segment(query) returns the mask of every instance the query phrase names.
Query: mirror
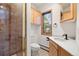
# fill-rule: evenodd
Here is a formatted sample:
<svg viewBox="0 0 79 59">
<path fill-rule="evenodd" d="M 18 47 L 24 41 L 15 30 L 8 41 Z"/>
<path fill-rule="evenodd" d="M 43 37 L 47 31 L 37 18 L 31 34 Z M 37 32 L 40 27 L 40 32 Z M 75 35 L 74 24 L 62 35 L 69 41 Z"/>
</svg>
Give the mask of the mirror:
<svg viewBox="0 0 79 59">
<path fill-rule="evenodd" d="M 63 30 L 65 33 L 66 34 L 67 34 L 69 38 L 75 39 L 76 38 L 75 34 L 76 36 L 75 30 L 76 32 L 76 21 L 75 23 L 76 17 L 76 11 L 77 13 L 76 8 L 76 4 L 72 3 L 63 3 L 61 4 L 62 8 L 62 14 L 61 19 L 62 17 L 61 22 L 62 20 L 61 25 L 61 26 Z M 71 21 L 70 22 L 70 20 L 71 20 Z"/>
<path fill-rule="evenodd" d="M 76 18 L 76 4 L 72 3 L 62 3 L 60 4 L 61 6 L 61 10 L 62 8 L 61 13 L 61 22 L 68 21 L 73 19 Z"/>
<path fill-rule="evenodd" d="M 70 3 L 65 3 L 67 4 L 62 3 L 62 13 L 69 12 L 70 12 Z"/>
</svg>

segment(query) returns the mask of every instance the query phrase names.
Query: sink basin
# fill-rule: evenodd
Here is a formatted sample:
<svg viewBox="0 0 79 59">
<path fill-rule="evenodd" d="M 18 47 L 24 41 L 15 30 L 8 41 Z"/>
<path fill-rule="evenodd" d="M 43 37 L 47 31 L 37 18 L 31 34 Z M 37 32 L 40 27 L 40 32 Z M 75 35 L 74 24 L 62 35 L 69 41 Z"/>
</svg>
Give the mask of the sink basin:
<svg viewBox="0 0 79 59">
<path fill-rule="evenodd" d="M 54 37 L 55 40 L 61 41 L 65 41 L 67 40 L 62 37 Z"/>
</svg>

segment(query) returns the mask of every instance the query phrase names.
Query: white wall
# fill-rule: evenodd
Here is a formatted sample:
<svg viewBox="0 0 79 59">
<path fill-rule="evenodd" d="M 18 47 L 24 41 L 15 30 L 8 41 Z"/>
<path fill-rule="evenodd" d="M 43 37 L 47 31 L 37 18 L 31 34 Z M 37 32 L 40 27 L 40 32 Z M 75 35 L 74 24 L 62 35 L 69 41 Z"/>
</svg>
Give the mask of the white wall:
<svg viewBox="0 0 79 59">
<path fill-rule="evenodd" d="M 29 3 L 28 2 L 26 7 L 27 9 L 26 15 L 27 25 L 26 24 L 27 31 L 26 29 L 27 33 L 26 31 L 27 35 L 26 38 L 27 36 L 26 42 L 27 40 L 27 55 L 30 56 L 31 54 L 31 50 L 30 46 L 31 40 L 31 36 L 30 38 L 31 34 L 30 36 L 31 30 L 31 23 L 30 25 L 31 20 L 30 22 L 31 16 L 31 4 Z"/>
<path fill-rule="evenodd" d="M 50 10 L 52 11 L 52 23 L 53 21 L 52 26 L 53 27 L 53 24 L 56 23 L 58 24 L 57 28 L 53 28 L 52 29 L 52 34 L 55 35 L 62 35 L 64 33 L 62 29 L 61 30 L 60 19 L 60 5 L 58 4 L 51 3 L 53 4 L 49 3 L 46 4 L 41 4 L 43 5 L 45 5 L 39 8 L 38 6 L 39 10 L 43 13 L 44 12 L 46 12 Z M 48 44 L 49 42 L 47 40 L 45 35 L 41 35 L 41 25 L 40 28 L 40 32 L 39 30 L 40 34 L 38 37 L 38 43 L 48 47 L 49 45 Z"/>
<path fill-rule="evenodd" d="M 53 20 L 56 20 L 52 22 L 56 22 L 60 21 L 61 18 L 60 17 L 61 7 L 59 6 L 55 6 L 57 5 L 53 3 L 52 5 L 51 3 L 46 6 L 42 8 L 39 8 L 41 12 L 46 12 L 44 11 L 51 10 L 52 8 L 53 14 Z M 75 24 L 77 23 L 74 21 L 69 21 L 71 22 L 66 21 L 62 23 L 61 24 L 59 27 L 62 26 L 63 29 L 65 33 L 67 33 L 69 37 L 75 37 L 75 33 L 76 29 L 75 30 L 76 26 Z M 60 31 L 61 33 L 62 29 L 61 31 L 59 28 L 53 30 L 57 30 L 53 32 L 57 32 L 55 34 L 59 32 Z M 57 7 L 57 8 L 56 9 L 56 7 Z M 56 15 L 56 13 L 57 13 L 57 14 Z M 57 17 L 56 18 L 56 16 L 57 16 Z"/>
<path fill-rule="evenodd" d="M 79 44 L 79 2 L 77 5 L 77 16 L 76 27 L 76 39 L 78 46 Z"/>
<path fill-rule="evenodd" d="M 76 35 L 76 21 L 73 22 L 69 21 L 71 22 L 66 21 L 62 23 L 61 24 L 61 25 L 65 33 L 68 34 L 68 37 L 75 39 Z"/>
<path fill-rule="evenodd" d="M 31 36 L 31 43 L 38 43 L 38 41 L 39 37 L 38 39 L 40 32 L 40 25 L 31 24 L 30 22 L 31 26 L 31 34 L 30 32 Z"/>
<path fill-rule="evenodd" d="M 53 16 L 52 14 L 52 20 L 53 24 L 52 25 L 53 29 L 52 30 L 52 35 L 62 36 L 64 33 L 64 32 L 61 27 L 60 20 L 61 19 L 60 16 L 60 11 L 61 9 L 59 4 L 55 4 L 53 8 L 52 7 L 53 14 L 52 12 Z M 56 24 L 57 22 L 57 27 L 55 28 L 54 26 L 53 28 L 55 22 Z"/>
<path fill-rule="evenodd" d="M 66 21 L 62 23 L 61 24 L 62 27 L 65 33 L 68 34 L 68 37 L 75 39 L 76 35 L 76 18 L 72 19 L 70 21 Z M 62 8 L 60 6 L 61 10 L 62 12 Z"/>
<path fill-rule="evenodd" d="M 64 33 L 62 29 L 61 30 L 60 19 L 60 8 L 58 7 L 61 7 L 57 4 L 49 4 L 51 3 L 48 4 L 40 10 L 42 11 L 40 12 L 46 12 L 50 10 L 52 11 L 52 35 L 62 35 Z M 42 35 L 41 37 L 41 41 L 40 39 L 39 43 L 45 46 L 49 46 L 49 42 L 47 40 L 46 38 L 45 40 L 46 36 Z M 55 23 L 57 23 L 57 28 L 54 28 L 53 25 Z"/>
</svg>

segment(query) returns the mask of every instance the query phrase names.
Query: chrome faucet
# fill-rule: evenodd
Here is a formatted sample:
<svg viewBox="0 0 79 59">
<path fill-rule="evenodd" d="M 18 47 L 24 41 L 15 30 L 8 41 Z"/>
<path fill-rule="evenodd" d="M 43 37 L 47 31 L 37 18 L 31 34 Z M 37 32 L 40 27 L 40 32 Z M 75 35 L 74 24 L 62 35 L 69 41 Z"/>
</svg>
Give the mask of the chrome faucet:
<svg viewBox="0 0 79 59">
<path fill-rule="evenodd" d="M 65 39 L 68 40 L 68 38 L 67 34 L 63 34 L 64 37 L 65 35 Z"/>
</svg>

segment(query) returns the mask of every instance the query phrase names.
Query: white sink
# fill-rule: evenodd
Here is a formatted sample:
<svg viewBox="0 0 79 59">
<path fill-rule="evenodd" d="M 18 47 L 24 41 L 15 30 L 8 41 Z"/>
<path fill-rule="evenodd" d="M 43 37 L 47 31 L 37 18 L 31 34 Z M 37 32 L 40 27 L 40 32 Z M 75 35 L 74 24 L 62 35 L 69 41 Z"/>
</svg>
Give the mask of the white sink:
<svg viewBox="0 0 79 59">
<path fill-rule="evenodd" d="M 62 37 L 54 37 L 54 40 L 63 41 L 63 42 L 65 41 L 74 40 L 69 38 L 67 39 L 69 40 L 67 40 Z"/>
</svg>

